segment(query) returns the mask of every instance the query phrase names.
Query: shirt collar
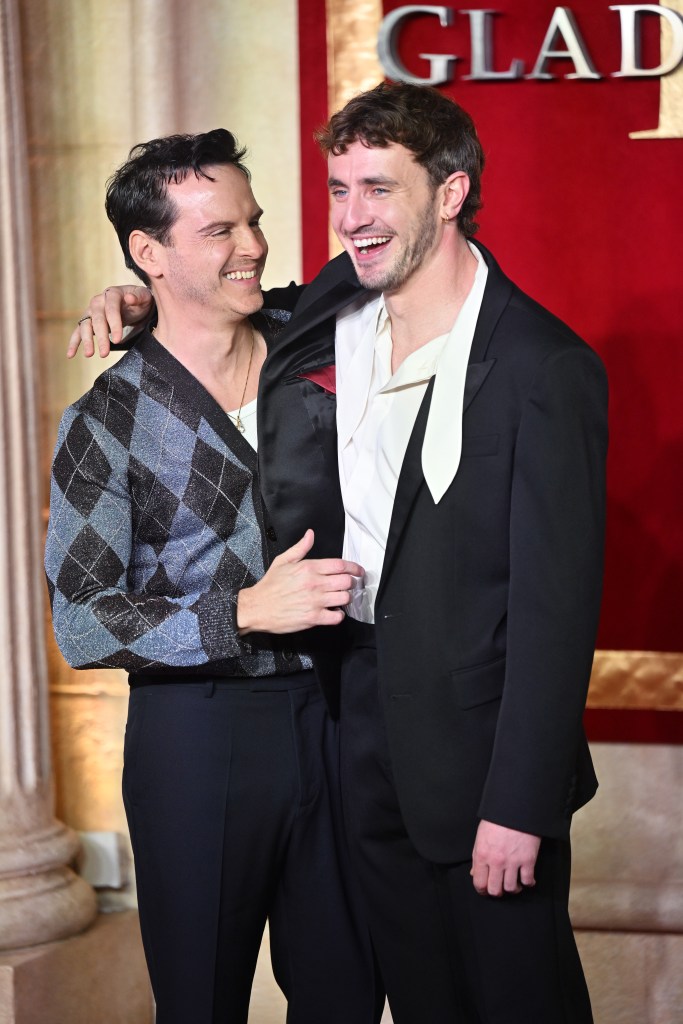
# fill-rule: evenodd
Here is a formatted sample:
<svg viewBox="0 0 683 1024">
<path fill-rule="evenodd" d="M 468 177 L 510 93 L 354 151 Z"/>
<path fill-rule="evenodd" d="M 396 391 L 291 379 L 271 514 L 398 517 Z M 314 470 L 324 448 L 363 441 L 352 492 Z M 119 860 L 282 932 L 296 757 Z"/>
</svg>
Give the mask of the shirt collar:
<svg viewBox="0 0 683 1024">
<path fill-rule="evenodd" d="M 473 338 L 489 271 L 478 249 L 468 242 L 469 249 L 478 261 L 473 284 L 449 333 L 434 339 L 410 355 L 391 379 L 384 376 L 386 390 L 398 386 L 398 375 L 415 356 L 415 378 L 409 365 L 403 383 L 413 383 L 436 376 L 422 451 L 423 472 L 434 501 L 438 503 L 452 481 L 460 463 L 465 380 Z M 375 295 L 369 300 L 364 296 L 338 314 L 336 331 L 337 393 L 337 424 L 340 447 L 348 443 L 363 416 L 373 384 L 375 355 L 380 336 L 391 329 L 383 295 Z"/>
<path fill-rule="evenodd" d="M 438 503 L 454 478 L 460 463 L 462 447 L 462 425 L 466 374 L 475 330 L 482 302 L 488 274 L 486 263 L 477 248 L 468 242 L 470 250 L 477 259 L 477 268 L 473 284 L 462 306 L 439 357 L 422 451 L 422 466 L 425 478 L 434 502 Z"/>
</svg>

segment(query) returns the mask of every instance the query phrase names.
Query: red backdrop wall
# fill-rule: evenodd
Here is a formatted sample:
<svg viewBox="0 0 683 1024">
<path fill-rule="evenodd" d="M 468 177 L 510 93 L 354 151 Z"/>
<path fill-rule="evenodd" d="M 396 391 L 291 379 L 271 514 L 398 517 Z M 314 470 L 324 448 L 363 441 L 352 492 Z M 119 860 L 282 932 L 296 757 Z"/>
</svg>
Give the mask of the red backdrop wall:
<svg viewBox="0 0 683 1024">
<path fill-rule="evenodd" d="M 474 115 L 487 157 L 479 238 L 492 249 L 505 271 L 522 287 L 576 329 L 604 358 L 611 382 L 608 534 L 605 593 L 598 646 L 631 650 L 681 651 L 683 642 L 683 398 L 683 292 L 681 246 L 683 223 L 683 139 L 632 140 L 628 133 L 658 126 L 661 80 L 610 78 L 621 66 L 619 17 L 603 0 L 574 0 L 570 8 L 602 80 L 573 82 L 562 77 L 575 69 L 568 60 L 552 60 L 548 69 L 560 77 L 552 81 L 469 82 L 469 18 L 457 12 L 452 26 L 443 29 L 435 16 L 410 18 L 400 36 L 400 57 L 412 73 L 425 76 L 429 69 L 419 52 L 460 54 L 454 82 L 441 87 Z M 320 0 L 301 0 L 301 87 L 305 276 L 310 279 L 327 257 L 327 203 L 324 168 L 310 137 L 313 128 L 327 119 L 325 4 Z M 524 59 L 526 73 L 533 67 L 555 6 L 539 0 L 497 0 L 494 27 L 495 69 L 506 70 L 514 57 Z M 659 64 L 659 17 L 643 16 L 643 67 Z M 401 4 L 386 1 L 385 13 Z"/>
</svg>

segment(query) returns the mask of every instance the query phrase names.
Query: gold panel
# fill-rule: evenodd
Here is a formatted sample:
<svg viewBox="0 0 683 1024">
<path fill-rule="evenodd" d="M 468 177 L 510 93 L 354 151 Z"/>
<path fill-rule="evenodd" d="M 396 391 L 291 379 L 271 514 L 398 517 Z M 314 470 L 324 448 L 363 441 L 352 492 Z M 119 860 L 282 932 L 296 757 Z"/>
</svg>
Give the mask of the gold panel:
<svg viewBox="0 0 683 1024">
<path fill-rule="evenodd" d="M 683 138 L 683 64 L 680 64 L 674 71 L 661 77 L 659 81 L 660 86 L 659 122 L 656 128 L 632 132 L 628 135 L 632 139 Z M 673 45 L 673 35 L 671 27 L 667 21 L 662 18 L 661 31 L 661 53 L 663 58 L 670 53 Z M 683 0 L 667 0 L 666 7 L 683 18 Z"/>
<path fill-rule="evenodd" d="M 671 710 L 683 711 L 683 654 L 672 653 L 610 650 L 596 651 L 591 680 L 587 707 L 595 708 L 640 710 L 644 709 Z"/>
<path fill-rule="evenodd" d="M 377 54 L 377 40 L 383 13 L 381 0 L 326 0 L 327 26 L 327 53 L 328 111 L 330 115 L 344 106 L 346 102 L 358 93 L 372 88 L 385 78 Z M 329 254 L 331 258 L 341 252 L 341 247 L 331 227 L 329 231 Z"/>
<path fill-rule="evenodd" d="M 328 104 L 330 113 L 340 108 L 357 93 L 372 88 L 383 80 L 384 76 L 377 54 L 377 41 L 382 15 L 382 3 L 376 0 L 326 0 L 327 20 L 328 92 Z"/>
</svg>

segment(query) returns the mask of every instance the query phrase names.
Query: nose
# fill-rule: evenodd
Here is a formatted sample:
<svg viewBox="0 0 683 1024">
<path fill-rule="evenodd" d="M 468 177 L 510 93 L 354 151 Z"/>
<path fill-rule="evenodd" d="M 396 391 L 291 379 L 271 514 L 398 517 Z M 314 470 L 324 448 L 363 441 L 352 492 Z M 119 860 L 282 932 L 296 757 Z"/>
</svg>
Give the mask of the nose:
<svg viewBox="0 0 683 1024">
<path fill-rule="evenodd" d="M 340 220 L 338 226 L 340 231 L 345 234 L 351 234 L 369 226 L 373 223 L 374 217 L 370 206 L 362 193 L 350 190 L 345 201 L 339 206 Z"/>
<path fill-rule="evenodd" d="M 239 255 L 255 260 L 261 260 L 267 255 L 268 249 L 267 241 L 260 228 L 255 228 L 248 226 L 243 229 L 240 233 L 237 248 Z"/>
</svg>

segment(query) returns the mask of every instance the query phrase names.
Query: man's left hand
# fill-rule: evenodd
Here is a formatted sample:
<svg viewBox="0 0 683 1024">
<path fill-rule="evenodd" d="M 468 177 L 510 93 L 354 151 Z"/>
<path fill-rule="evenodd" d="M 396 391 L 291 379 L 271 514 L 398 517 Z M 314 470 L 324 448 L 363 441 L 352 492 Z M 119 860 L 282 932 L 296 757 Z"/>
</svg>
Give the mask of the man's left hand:
<svg viewBox="0 0 683 1024">
<path fill-rule="evenodd" d="M 499 897 L 506 893 L 520 893 L 522 888 L 535 885 L 534 869 L 541 841 L 540 837 L 482 820 L 479 825 L 473 851 L 473 861 L 471 873 L 475 890 L 480 894 Z"/>
</svg>

